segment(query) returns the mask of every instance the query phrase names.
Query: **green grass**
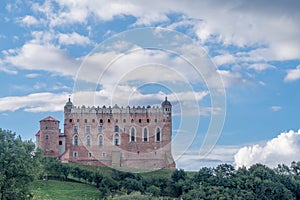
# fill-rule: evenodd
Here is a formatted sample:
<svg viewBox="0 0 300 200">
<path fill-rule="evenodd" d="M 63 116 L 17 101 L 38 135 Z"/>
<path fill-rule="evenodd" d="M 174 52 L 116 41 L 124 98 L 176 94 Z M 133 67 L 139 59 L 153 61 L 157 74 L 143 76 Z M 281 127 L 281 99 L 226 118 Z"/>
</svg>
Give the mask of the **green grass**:
<svg viewBox="0 0 300 200">
<path fill-rule="evenodd" d="M 32 185 L 32 190 L 34 197 L 33 199 L 40 200 L 90 200 L 101 199 L 100 192 L 93 186 L 81 183 L 71 182 L 67 182 L 52 180 L 38 180 L 40 181 L 35 181 Z"/>
</svg>

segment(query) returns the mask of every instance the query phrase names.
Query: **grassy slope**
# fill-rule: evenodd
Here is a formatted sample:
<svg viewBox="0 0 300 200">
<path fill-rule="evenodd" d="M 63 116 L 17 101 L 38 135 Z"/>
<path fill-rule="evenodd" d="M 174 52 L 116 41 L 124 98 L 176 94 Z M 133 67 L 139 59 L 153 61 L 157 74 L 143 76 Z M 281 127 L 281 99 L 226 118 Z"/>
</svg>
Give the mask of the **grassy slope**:
<svg viewBox="0 0 300 200">
<path fill-rule="evenodd" d="M 33 183 L 32 188 L 34 196 L 34 199 L 45 200 L 80 200 L 88 200 L 101 199 L 100 196 L 100 192 L 93 186 L 88 185 L 86 184 L 71 182 L 64 182 L 53 180 L 40 180 L 42 181 L 37 181 Z"/>
</svg>

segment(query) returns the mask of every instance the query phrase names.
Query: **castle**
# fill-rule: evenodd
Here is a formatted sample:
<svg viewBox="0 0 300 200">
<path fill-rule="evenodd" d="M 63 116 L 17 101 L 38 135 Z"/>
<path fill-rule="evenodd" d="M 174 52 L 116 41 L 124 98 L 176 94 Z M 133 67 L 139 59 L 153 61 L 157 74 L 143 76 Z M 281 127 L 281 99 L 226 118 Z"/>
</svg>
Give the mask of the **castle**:
<svg viewBox="0 0 300 200">
<path fill-rule="evenodd" d="M 64 107 L 64 133 L 59 128 L 59 121 L 50 116 L 40 121 L 40 129 L 36 135 L 37 146 L 44 150 L 44 156 L 49 156 L 56 157 L 63 162 L 69 162 L 92 165 L 99 165 L 134 168 L 175 168 L 175 163 L 171 151 L 172 129 L 172 105 L 166 98 L 160 106 L 154 107 L 149 106 L 145 107 L 120 107 L 116 105 L 112 107 L 88 107 L 82 106 L 80 107 L 74 106 L 69 97 L 68 101 Z"/>
</svg>

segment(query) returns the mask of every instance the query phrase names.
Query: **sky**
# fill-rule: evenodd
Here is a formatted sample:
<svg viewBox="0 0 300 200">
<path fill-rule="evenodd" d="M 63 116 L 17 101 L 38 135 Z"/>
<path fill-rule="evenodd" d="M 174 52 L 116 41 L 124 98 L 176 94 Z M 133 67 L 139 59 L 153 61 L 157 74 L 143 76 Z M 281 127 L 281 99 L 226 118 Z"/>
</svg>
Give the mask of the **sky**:
<svg viewBox="0 0 300 200">
<path fill-rule="evenodd" d="M 136 106 L 159 105 L 167 95 L 173 106 L 173 147 L 177 166 L 187 170 L 196 170 L 204 166 L 214 166 L 224 162 L 239 166 L 249 166 L 257 162 L 273 167 L 282 162 L 288 165 L 294 160 L 299 160 L 300 146 L 300 49 L 300 2 L 296 0 L 278 1 L 248 1 L 244 0 L 218 1 L 91 1 L 54 0 L 36 1 L 13 1 L 3 0 L 0 5 L 0 127 L 14 131 L 25 139 L 35 140 L 34 136 L 39 128 L 39 120 L 51 115 L 63 123 L 63 107 L 70 96 L 75 105 L 105 105 Z"/>
</svg>

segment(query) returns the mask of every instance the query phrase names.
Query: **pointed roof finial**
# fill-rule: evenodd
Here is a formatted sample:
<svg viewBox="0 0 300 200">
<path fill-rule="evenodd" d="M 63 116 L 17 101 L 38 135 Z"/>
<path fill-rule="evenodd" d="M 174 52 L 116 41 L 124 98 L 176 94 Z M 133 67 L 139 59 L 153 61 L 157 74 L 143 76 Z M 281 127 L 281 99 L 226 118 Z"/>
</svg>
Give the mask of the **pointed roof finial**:
<svg viewBox="0 0 300 200">
<path fill-rule="evenodd" d="M 71 97 L 70 99 L 71 95 L 69 95 L 68 102 L 67 101 L 66 106 L 73 106 L 73 103 L 71 101 Z"/>
</svg>

